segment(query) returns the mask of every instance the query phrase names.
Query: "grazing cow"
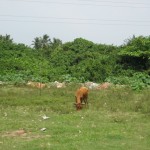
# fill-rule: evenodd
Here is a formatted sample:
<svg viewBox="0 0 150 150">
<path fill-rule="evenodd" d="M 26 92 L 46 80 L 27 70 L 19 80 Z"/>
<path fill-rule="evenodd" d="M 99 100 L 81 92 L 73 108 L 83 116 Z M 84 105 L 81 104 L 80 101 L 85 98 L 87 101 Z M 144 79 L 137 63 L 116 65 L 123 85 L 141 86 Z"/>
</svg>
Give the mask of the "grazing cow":
<svg viewBox="0 0 150 150">
<path fill-rule="evenodd" d="M 82 87 L 78 89 L 77 90 L 75 94 L 75 100 L 76 104 L 74 105 L 76 105 L 76 109 L 78 110 L 82 109 L 82 104 L 83 100 L 86 106 L 88 103 L 88 88 L 84 87 Z"/>
<path fill-rule="evenodd" d="M 46 87 L 46 85 L 42 83 L 38 82 L 36 82 L 28 81 L 27 85 L 32 86 L 30 87 L 42 88 Z"/>
</svg>

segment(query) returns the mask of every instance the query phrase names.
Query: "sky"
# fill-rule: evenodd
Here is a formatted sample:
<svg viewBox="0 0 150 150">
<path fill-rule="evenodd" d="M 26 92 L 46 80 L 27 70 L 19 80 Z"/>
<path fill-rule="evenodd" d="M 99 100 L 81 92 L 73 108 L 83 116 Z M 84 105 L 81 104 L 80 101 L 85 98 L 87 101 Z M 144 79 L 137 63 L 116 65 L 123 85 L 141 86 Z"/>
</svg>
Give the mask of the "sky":
<svg viewBox="0 0 150 150">
<path fill-rule="evenodd" d="M 61 39 L 63 43 L 72 41 L 75 39 L 80 37 L 98 44 L 107 44 L 120 45 L 124 43 L 126 39 L 132 38 L 133 35 L 138 36 L 150 36 L 150 0 L 0 0 L 0 35 L 11 35 L 15 43 L 23 43 L 30 46 L 34 40 L 34 38 L 43 36 L 45 34 L 49 35 L 50 39 L 56 38 Z"/>
</svg>

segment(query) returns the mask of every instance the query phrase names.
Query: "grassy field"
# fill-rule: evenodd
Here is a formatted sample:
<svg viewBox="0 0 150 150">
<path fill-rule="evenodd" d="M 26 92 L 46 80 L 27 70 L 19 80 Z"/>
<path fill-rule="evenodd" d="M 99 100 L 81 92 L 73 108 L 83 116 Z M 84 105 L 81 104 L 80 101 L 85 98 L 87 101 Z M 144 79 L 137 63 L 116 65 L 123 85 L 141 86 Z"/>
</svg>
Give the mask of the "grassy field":
<svg viewBox="0 0 150 150">
<path fill-rule="evenodd" d="M 60 89 L 55 88 L 43 89 L 40 97 L 40 90 L 23 86 L 17 87 L 9 85 L 0 87 L 0 150 L 42 150 L 114 150 L 150 150 L 150 90 L 146 90 L 139 92 L 132 91 L 128 88 L 114 88 L 102 91 L 98 90 L 90 90 L 89 97 L 89 106 L 80 111 L 76 111 L 74 105 L 74 93 L 78 85 L 68 85 L 66 88 Z M 21 131 L 21 129 L 25 130 L 25 133 L 19 135 L 17 131 Z M 48 119 L 42 119 L 44 115 L 48 116 Z M 40 130 L 45 127 L 45 132 Z"/>
</svg>

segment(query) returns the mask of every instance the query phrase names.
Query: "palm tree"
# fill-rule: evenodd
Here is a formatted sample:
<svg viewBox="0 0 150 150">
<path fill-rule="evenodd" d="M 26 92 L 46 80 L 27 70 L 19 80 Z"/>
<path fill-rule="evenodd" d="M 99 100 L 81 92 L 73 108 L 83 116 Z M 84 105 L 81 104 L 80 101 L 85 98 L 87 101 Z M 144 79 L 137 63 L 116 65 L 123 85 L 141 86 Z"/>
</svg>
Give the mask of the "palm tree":
<svg viewBox="0 0 150 150">
<path fill-rule="evenodd" d="M 12 43 L 13 41 L 14 40 L 9 37 L 11 36 L 6 34 L 5 36 L 0 35 L 0 40 L 2 41 L 6 41 Z"/>
<path fill-rule="evenodd" d="M 32 45 L 33 45 L 35 49 L 48 49 L 46 48 L 50 47 L 51 43 L 51 40 L 47 34 L 43 35 L 43 37 L 36 37 L 34 40 Z"/>
<path fill-rule="evenodd" d="M 34 43 L 32 44 L 35 49 L 41 49 L 42 47 L 42 45 L 41 38 L 37 37 L 33 40 L 35 41 L 31 41 Z"/>
<path fill-rule="evenodd" d="M 46 48 L 50 47 L 51 43 L 51 40 L 47 34 L 43 35 L 43 36 L 41 40 L 42 40 L 42 48 L 44 49 L 48 49 Z"/>
<path fill-rule="evenodd" d="M 58 48 L 56 47 L 62 46 L 62 41 L 60 39 L 54 38 L 53 37 L 53 41 L 51 45 L 53 49 Z"/>
</svg>

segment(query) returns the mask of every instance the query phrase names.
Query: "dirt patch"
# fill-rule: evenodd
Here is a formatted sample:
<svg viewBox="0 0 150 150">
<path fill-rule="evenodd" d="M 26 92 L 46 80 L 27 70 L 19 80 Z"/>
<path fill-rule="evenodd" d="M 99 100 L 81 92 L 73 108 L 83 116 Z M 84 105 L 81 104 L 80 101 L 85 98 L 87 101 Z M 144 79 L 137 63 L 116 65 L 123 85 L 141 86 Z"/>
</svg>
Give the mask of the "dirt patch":
<svg viewBox="0 0 150 150">
<path fill-rule="evenodd" d="M 6 137 L 10 138 L 8 137 L 13 138 L 11 137 L 16 138 L 20 138 L 29 140 L 38 139 L 42 138 L 51 137 L 50 135 L 42 135 L 36 134 L 29 132 L 28 132 L 23 129 L 19 130 L 9 132 L 1 133 L 1 137 Z"/>
</svg>

